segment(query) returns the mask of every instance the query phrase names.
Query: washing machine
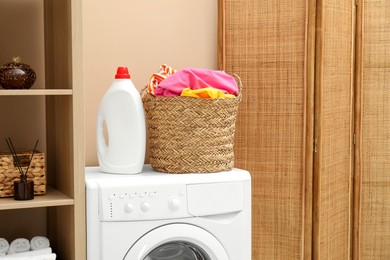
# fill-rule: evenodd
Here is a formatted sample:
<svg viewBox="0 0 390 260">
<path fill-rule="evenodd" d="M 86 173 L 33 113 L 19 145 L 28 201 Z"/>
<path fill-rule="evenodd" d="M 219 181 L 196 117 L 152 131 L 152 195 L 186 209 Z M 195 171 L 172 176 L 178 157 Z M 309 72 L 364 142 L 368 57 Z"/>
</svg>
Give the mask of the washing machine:
<svg viewBox="0 0 390 260">
<path fill-rule="evenodd" d="M 86 167 L 86 205 L 87 227 L 87 260 L 167 260 L 251 260 L 251 180 L 250 175 L 246 170 L 236 169 L 227 172 L 192 174 L 171 174 L 155 172 L 150 165 L 145 165 L 141 174 L 127 175 L 105 174 L 100 171 L 98 167 Z"/>
</svg>

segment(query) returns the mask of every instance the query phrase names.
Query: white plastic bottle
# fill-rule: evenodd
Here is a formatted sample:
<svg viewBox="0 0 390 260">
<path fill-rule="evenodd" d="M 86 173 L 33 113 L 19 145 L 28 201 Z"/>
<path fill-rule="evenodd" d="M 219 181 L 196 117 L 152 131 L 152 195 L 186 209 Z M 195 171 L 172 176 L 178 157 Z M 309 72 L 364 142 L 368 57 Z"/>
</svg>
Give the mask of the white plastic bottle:
<svg viewBox="0 0 390 260">
<path fill-rule="evenodd" d="M 146 132 L 144 111 L 141 96 L 131 81 L 130 76 L 126 67 L 118 67 L 116 76 L 114 81 L 103 97 L 100 104 L 97 123 L 97 152 L 99 164 L 101 171 L 108 173 L 129 174 L 133 174 L 140 173 L 144 164 L 146 141 Z M 108 142 L 105 140 L 103 126 L 105 121 L 107 129 Z"/>
</svg>

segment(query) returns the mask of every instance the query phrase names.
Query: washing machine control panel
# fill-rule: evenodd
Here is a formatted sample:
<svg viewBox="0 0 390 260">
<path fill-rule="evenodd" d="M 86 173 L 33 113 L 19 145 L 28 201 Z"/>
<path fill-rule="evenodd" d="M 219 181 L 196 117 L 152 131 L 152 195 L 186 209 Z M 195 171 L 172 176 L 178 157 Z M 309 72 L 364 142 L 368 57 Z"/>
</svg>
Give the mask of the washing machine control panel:
<svg viewBox="0 0 390 260">
<path fill-rule="evenodd" d="M 127 188 L 125 187 L 120 187 L 110 188 L 106 187 L 99 189 L 99 216 L 101 221 L 127 221 L 164 219 L 190 217 L 190 215 L 187 210 L 187 198 L 186 185 L 159 185 L 157 186 L 148 186 L 144 187 L 140 186 Z"/>
</svg>

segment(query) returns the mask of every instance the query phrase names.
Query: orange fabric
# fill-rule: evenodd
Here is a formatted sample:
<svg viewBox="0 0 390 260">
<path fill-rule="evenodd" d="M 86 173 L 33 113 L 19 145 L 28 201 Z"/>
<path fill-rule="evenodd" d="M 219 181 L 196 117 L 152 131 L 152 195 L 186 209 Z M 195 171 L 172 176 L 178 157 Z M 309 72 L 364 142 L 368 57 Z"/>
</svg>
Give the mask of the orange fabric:
<svg viewBox="0 0 390 260">
<path fill-rule="evenodd" d="M 176 72 L 176 70 L 169 66 L 165 64 L 162 64 L 158 73 L 153 73 L 150 78 L 150 81 L 147 88 L 149 93 L 153 95 L 154 95 L 154 91 L 160 82 L 162 81 Z"/>
</svg>

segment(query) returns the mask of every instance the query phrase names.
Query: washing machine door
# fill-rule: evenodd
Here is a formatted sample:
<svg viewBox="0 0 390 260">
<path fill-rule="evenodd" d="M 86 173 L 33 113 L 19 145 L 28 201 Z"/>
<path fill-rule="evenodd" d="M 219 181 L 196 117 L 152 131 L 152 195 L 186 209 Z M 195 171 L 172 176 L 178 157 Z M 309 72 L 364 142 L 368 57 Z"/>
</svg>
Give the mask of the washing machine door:
<svg viewBox="0 0 390 260">
<path fill-rule="evenodd" d="M 188 224 L 171 224 L 162 226 L 150 231 L 140 238 L 128 251 L 123 260 L 205 260 L 227 260 L 229 259 L 225 250 L 218 240 L 213 235 L 201 228 Z"/>
</svg>

